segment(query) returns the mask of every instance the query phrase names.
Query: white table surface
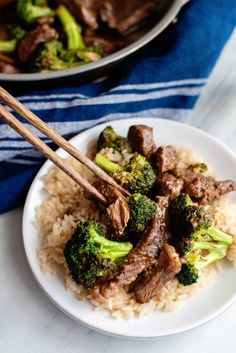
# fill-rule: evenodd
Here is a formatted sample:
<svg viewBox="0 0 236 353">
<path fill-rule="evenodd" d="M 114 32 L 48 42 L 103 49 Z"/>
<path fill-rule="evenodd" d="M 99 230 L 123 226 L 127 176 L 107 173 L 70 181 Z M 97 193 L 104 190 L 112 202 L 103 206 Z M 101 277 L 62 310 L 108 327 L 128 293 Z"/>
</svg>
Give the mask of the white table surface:
<svg viewBox="0 0 236 353">
<path fill-rule="evenodd" d="M 18 209 L 0 216 L 0 353 L 48 353 L 55 352 L 60 353 L 79 352 L 83 353 L 106 352 L 152 353 L 157 352 L 180 353 L 236 353 L 236 303 L 217 318 L 206 324 L 189 332 L 166 338 L 153 341 L 134 341 L 110 337 L 91 330 L 75 322 L 64 314 L 46 297 L 38 286 L 30 270 L 24 253 L 21 230 L 22 210 Z M 201 128 L 215 135 L 236 152 L 236 32 L 230 43 L 224 51 L 205 90 L 188 122 Z"/>
</svg>

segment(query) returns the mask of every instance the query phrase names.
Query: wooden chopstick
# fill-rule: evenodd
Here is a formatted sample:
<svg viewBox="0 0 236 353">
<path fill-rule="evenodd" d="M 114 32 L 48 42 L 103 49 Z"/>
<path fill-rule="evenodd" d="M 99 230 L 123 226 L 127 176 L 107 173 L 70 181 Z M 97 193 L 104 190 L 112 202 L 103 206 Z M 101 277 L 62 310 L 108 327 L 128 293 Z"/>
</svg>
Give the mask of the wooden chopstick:
<svg viewBox="0 0 236 353">
<path fill-rule="evenodd" d="M 70 167 L 65 164 L 65 160 L 59 156 L 39 138 L 12 114 L 9 112 L 0 104 L 0 118 L 6 123 L 10 126 L 16 131 L 38 150 L 42 153 L 77 183 L 81 186 L 92 195 L 101 202 L 105 204 L 107 203 L 106 197 L 99 192 L 85 179 L 78 173 Z"/>
<path fill-rule="evenodd" d="M 47 124 L 32 112 L 25 106 L 8 92 L 4 88 L 0 86 L 0 99 L 7 105 L 13 109 L 17 113 L 23 117 L 35 127 L 40 131 L 47 136 L 59 146 L 61 147 L 76 159 L 82 163 L 90 169 L 93 173 L 106 182 L 112 185 L 117 189 L 124 195 L 129 195 L 128 191 L 123 188 L 123 187 L 116 183 L 114 179 L 112 178 L 100 168 L 92 161 L 86 156 L 79 151 L 70 143 L 66 140 L 59 134 L 55 131 L 50 128 Z"/>
</svg>

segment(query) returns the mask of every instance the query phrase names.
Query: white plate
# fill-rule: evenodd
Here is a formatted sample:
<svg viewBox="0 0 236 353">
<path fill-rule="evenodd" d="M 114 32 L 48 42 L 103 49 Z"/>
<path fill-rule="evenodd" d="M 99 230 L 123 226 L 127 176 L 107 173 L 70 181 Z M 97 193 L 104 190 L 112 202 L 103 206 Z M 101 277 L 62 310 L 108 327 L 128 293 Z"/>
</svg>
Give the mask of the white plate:
<svg viewBox="0 0 236 353">
<path fill-rule="evenodd" d="M 35 217 L 35 207 L 41 204 L 45 196 L 42 191 L 43 183 L 41 179 L 42 175 L 46 174 L 53 164 L 48 160 L 39 171 L 32 184 L 26 200 L 23 218 L 23 231 L 24 245 L 28 261 L 34 275 L 42 289 L 57 306 L 67 314 L 84 325 L 107 334 L 132 338 L 156 338 L 186 331 L 206 322 L 221 313 L 232 304 L 236 296 L 236 269 L 224 263 L 223 269 L 207 287 L 201 289 L 189 299 L 185 300 L 179 310 L 167 313 L 156 312 L 149 316 L 128 321 L 124 319 L 118 320 L 112 319 L 106 311 L 94 311 L 89 301 L 77 301 L 73 293 L 66 291 L 63 280 L 58 277 L 43 274 L 40 270 L 39 262 L 36 254 L 40 244 L 38 233 L 32 223 Z M 157 145 L 170 144 L 187 146 L 196 150 L 218 175 L 222 179 L 236 179 L 236 159 L 232 152 L 213 137 L 193 127 L 168 120 L 148 118 L 113 121 L 110 124 L 121 134 L 125 136 L 130 125 L 142 123 L 154 127 L 154 135 Z M 86 153 L 89 142 L 97 137 L 99 133 L 108 123 L 105 123 L 94 127 L 74 137 L 71 141 L 80 151 Z M 67 153 L 59 148 L 58 153 L 61 157 L 66 157 Z"/>
</svg>

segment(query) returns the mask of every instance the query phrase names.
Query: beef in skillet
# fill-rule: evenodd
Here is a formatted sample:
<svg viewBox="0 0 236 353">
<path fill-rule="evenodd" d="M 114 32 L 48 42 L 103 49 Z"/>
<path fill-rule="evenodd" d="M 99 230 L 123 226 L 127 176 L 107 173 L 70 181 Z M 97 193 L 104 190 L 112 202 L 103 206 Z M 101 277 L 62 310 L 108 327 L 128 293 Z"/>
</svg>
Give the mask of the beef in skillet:
<svg viewBox="0 0 236 353">
<path fill-rule="evenodd" d="M 18 53 L 19 60 L 22 62 L 26 62 L 31 59 L 35 51 L 39 46 L 41 44 L 53 39 L 58 39 L 59 35 L 56 29 L 52 27 L 51 26 L 51 25 L 54 20 L 49 18 L 47 21 L 44 19 L 39 20 L 37 27 L 27 34 L 20 42 L 17 49 Z"/>
</svg>

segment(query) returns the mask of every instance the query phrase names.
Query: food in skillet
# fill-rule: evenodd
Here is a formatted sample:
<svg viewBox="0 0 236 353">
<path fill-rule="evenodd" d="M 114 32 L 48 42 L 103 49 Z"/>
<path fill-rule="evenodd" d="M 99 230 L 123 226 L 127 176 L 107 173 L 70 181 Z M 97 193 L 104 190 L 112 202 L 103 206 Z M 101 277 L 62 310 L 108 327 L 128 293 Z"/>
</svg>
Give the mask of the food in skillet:
<svg viewBox="0 0 236 353">
<path fill-rule="evenodd" d="M 61 70 L 71 68 L 98 60 L 126 46 L 142 35 L 142 27 L 146 32 L 150 27 L 160 6 L 160 0 L 134 0 L 128 1 L 108 0 L 104 1 L 98 0 L 69 0 L 27 0 L 7 1 L 1 0 L 0 5 L 0 73 L 39 72 Z M 137 29 L 141 29 L 138 34 Z"/>
<path fill-rule="evenodd" d="M 218 181 L 211 174 L 207 165 L 188 148 L 171 146 L 158 146 L 158 141 L 154 142 L 152 128 L 144 125 L 134 125 L 129 128 L 127 137 L 120 136 L 110 126 L 105 128 L 98 137 L 95 151 L 88 151 L 99 166 L 130 192 L 129 196 L 125 197 L 112 186 L 104 183 L 93 176 L 80 164 L 72 159 L 65 160 L 91 182 L 108 200 L 107 207 L 99 205 L 77 185 L 55 167 L 44 179 L 49 198 L 37 210 L 37 224 L 43 236 L 43 242 L 39 254 L 42 270 L 48 272 L 64 274 L 67 288 L 75 292 L 78 299 L 86 297 L 98 308 L 108 309 L 112 316 L 131 318 L 135 315 L 142 316 L 151 313 L 154 309 L 173 310 L 182 298 L 190 296 L 196 289 L 207 284 L 215 274 L 220 262 L 224 258 L 236 265 L 236 224 L 235 219 L 236 204 L 224 196 L 230 192 L 236 190 L 236 183 L 230 180 Z"/>
</svg>

